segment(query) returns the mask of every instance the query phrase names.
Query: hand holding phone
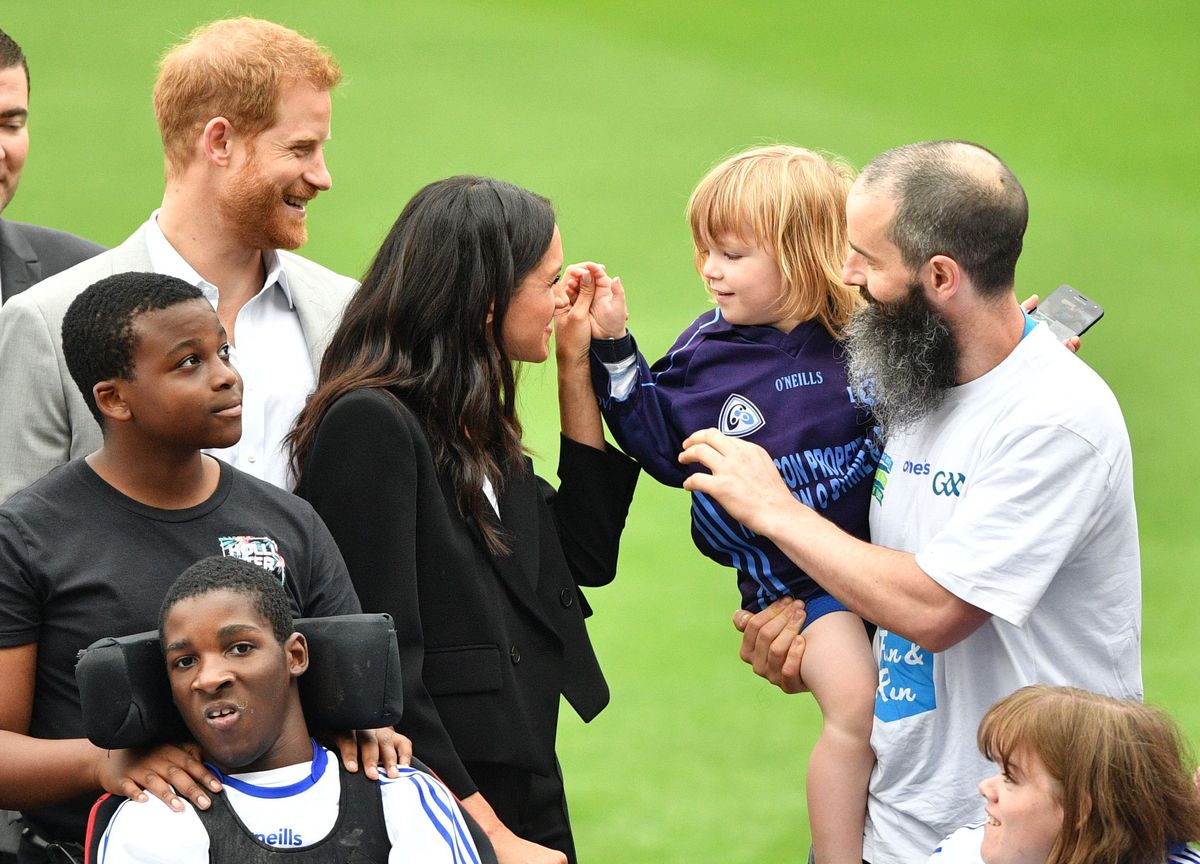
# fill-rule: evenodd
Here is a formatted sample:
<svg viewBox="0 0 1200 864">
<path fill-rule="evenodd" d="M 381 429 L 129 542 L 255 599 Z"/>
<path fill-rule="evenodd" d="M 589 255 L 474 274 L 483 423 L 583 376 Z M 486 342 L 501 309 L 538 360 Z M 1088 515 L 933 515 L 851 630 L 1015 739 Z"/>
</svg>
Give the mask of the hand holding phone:
<svg viewBox="0 0 1200 864">
<path fill-rule="evenodd" d="M 1058 339 L 1064 341 L 1072 337 L 1082 335 L 1105 314 L 1103 307 L 1083 295 L 1071 286 L 1062 284 L 1029 313 L 1032 318 L 1046 324 Z"/>
</svg>

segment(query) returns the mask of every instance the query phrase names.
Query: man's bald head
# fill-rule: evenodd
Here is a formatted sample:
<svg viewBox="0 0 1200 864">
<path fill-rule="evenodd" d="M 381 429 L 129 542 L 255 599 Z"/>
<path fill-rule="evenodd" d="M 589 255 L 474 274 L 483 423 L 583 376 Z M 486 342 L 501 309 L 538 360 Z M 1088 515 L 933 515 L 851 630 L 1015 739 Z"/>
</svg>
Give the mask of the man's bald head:
<svg viewBox="0 0 1200 864">
<path fill-rule="evenodd" d="M 185 41 L 169 50 L 162 60 L 153 96 L 155 111 L 163 141 L 169 175 L 181 172 L 190 161 L 196 141 L 209 119 L 225 117 L 240 135 L 252 138 L 274 125 L 282 91 L 301 81 L 320 91 L 332 90 L 341 80 L 341 72 L 331 55 L 315 42 L 290 29 L 268 21 L 245 17 L 215 21 L 194 30 Z"/>
<path fill-rule="evenodd" d="M 905 265 L 915 272 L 936 254 L 955 259 L 982 295 L 997 295 L 1012 287 L 1028 218 L 1028 203 L 1023 189 L 1012 171 L 992 151 L 965 141 L 933 141 L 911 144 L 889 150 L 872 160 L 861 172 L 854 189 L 861 194 L 889 199 L 896 204 L 895 216 L 889 230 L 889 239 L 900 249 Z"/>
</svg>

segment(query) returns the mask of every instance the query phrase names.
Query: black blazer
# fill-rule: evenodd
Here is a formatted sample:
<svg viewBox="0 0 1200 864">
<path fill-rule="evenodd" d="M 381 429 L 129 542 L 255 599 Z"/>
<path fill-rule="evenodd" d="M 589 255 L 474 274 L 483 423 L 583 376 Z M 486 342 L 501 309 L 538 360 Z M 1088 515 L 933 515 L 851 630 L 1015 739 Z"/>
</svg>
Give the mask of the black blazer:
<svg viewBox="0 0 1200 864">
<path fill-rule="evenodd" d="M 389 612 L 396 622 L 404 685 L 404 714 L 399 729 L 413 740 L 414 750 L 461 799 L 478 790 L 463 762 L 480 761 L 500 763 L 544 774 L 555 773 L 555 741 L 560 694 L 587 722 L 607 704 L 609 693 L 585 629 L 586 605 L 576 586 L 605 584 L 614 578 L 620 536 L 637 477 L 637 465 L 615 450 L 602 452 L 563 438 L 557 493 L 530 470 L 505 482 L 498 509 L 513 552 L 498 559 L 488 553 L 480 531 L 458 515 L 453 491 L 437 474 L 423 429 L 411 411 L 385 391 L 365 389 L 342 396 L 324 416 L 296 492 L 312 503 L 338 542 L 365 611 Z"/>
<path fill-rule="evenodd" d="M 66 269 L 103 251 L 104 247 L 67 233 L 48 228 L 0 219 L 0 287 L 5 301 L 39 281 Z"/>
</svg>

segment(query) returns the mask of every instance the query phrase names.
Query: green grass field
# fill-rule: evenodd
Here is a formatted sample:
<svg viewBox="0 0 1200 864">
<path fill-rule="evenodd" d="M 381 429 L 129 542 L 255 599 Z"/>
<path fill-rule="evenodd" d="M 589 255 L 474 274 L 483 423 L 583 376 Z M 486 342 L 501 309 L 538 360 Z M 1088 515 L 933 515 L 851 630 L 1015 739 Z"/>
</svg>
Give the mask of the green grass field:
<svg viewBox="0 0 1200 864">
<path fill-rule="evenodd" d="M 149 100 L 156 59 L 165 46 L 212 16 L 253 13 L 296 27 L 333 49 L 347 80 L 336 96 L 329 160 L 336 185 L 312 207 L 310 257 L 357 276 L 406 199 L 426 182 L 462 171 L 494 175 L 528 186 L 557 202 L 568 258 L 601 260 L 628 285 L 633 325 L 645 350 L 657 356 L 707 302 L 692 265 L 683 207 L 693 183 L 720 157 L 754 143 L 786 141 L 840 153 L 858 166 L 888 146 L 940 136 L 978 140 L 1000 153 L 1022 180 L 1031 200 L 1031 224 L 1018 276 L 1021 295 L 1069 282 L 1107 307 L 1107 316 L 1087 338 L 1083 356 L 1108 380 L 1124 408 L 1134 448 L 1144 571 L 1144 652 L 1147 698 L 1171 711 L 1200 746 L 1200 694 L 1190 638 L 1200 572 L 1200 499 L 1187 456 L 1199 422 L 1195 330 L 1200 318 L 1200 196 L 1194 166 L 1200 151 L 1200 12 L 1193 0 L 1136 4 L 985 0 L 974 4 L 840 2 L 638 3 L 631 0 L 395 3 L 233 2 L 215 5 L 6 1 L 0 25 L 22 43 L 33 65 L 32 151 L 20 193 L 6 216 L 70 229 L 110 245 L 124 239 L 160 200 L 161 154 Z M 802 777 L 820 719 L 811 698 L 783 696 L 741 665 L 730 617 L 738 602 L 733 577 L 700 557 L 688 540 L 686 495 L 643 478 L 623 548 L 621 579 L 591 595 L 593 639 L 610 678 L 613 705 L 587 728 L 570 715 L 561 722 L 561 752 L 581 854 L 587 862 L 748 862 L 801 860 L 808 841 Z M 523 403 L 529 441 L 551 474 L 556 450 L 553 369 L 525 369 Z"/>
</svg>

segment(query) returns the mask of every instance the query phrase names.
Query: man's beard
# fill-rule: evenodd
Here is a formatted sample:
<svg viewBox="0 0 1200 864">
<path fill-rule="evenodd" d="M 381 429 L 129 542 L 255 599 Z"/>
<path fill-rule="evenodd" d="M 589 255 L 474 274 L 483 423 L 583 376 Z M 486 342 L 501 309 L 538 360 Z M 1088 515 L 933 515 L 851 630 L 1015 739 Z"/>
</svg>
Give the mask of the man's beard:
<svg viewBox="0 0 1200 864">
<path fill-rule="evenodd" d="M 867 401 L 886 439 L 932 412 L 941 405 L 957 378 L 958 350 L 951 333 L 945 323 L 927 301 L 920 283 L 909 283 L 907 298 L 897 303 L 881 303 L 868 296 L 868 305 L 853 317 L 846 329 L 844 339 L 848 355 L 848 376 L 851 387 Z"/>
<path fill-rule="evenodd" d="M 246 246 L 260 250 L 279 249 L 293 250 L 303 246 L 307 239 L 306 220 L 295 218 L 288 212 L 283 200 L 284 195 L 308 200 L 316 196 L 317 190 L 301 180 L 287 190 L 282 190 L 262 175 L 252 151 L 245 165 L 237 176 L 231 180 L 229 189 L 218 199 L 218 207 L 221 214 L 231 225 Z"/>
</svg>

